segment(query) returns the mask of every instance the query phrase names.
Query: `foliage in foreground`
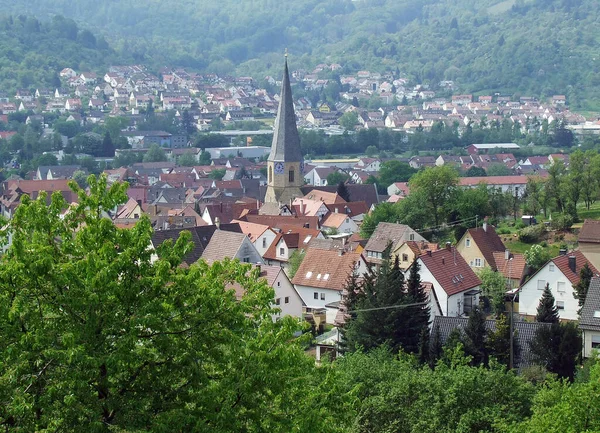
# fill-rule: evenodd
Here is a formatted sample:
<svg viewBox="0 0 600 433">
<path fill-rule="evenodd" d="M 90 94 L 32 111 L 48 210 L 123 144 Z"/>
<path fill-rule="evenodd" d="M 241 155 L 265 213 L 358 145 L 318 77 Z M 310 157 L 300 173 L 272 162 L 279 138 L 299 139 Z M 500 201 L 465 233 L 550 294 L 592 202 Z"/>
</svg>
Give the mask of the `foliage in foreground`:
<svg viewBox="0 0 600 433">
<path fill-rule="evenodd" d="M 152 228 L 145 217 L 131 230 L 117 229 L 104 214 L 126 200 L 126 185 L 116 183 L 107 189 L 106 178 L 89 177 L 90 196 L 73 184 L 80 201 L 61 216 L 67 205 L 60 194 L 54 194 L 49 206 L 43 193 L 36 201 L 25 197 L 8 227 L 14 239 L 0 266 L 0 422 L 10 431 L 208 431 L 307 431 L 309 427 L 321 431 L 336 431 L 344 420 L 331 420 L 332 404 L 343 406 L 332 382 L 334 370 L 327 367 L 316 369 L 314 361 L 303 353 L 305 340 L 292 338 L 300 324 L 289 317 L 275 323 L 271 320 L 273 292 L 251 267 L 230 261 L 208 265 L 202 261 L 186 269 L 180 266 L 182 256 L 190 249 L 189 234 L 158 248 L 156 262 L 149 247 Z M 235 282 L 247 291 L 239 302 L 232 291 L 226 288 Z"/>
</svg>

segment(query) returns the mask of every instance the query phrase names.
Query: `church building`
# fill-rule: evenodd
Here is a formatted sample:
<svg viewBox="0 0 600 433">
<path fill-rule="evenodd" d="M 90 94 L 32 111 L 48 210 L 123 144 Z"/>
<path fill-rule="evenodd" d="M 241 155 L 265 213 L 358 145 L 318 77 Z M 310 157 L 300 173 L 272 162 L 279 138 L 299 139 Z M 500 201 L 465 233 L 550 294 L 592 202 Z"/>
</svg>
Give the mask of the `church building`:
<svg viewBox="0 0 600 433">
<path fill-rule="evenodd" d="M 300 146 L 300 140 L 297 128 L 286 55 L 281 95 L 275 126 L 271 150 L 267 162 L 268 180 L 265 198 L 265 203 L 288 203 L 295 198 L 304 196 L 300 189 L 303 184 L 303 158 Z"/>
</svg>

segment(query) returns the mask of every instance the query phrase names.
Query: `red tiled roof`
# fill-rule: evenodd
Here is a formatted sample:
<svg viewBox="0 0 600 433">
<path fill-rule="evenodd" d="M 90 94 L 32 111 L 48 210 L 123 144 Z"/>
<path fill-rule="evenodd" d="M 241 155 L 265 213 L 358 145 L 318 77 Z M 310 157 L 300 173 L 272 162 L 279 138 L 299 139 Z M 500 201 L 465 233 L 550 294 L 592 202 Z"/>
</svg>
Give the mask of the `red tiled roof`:
<svg viewBox="0 0 600 433">
<path fill-rule="evenodd" d="M 584 264 L 587 263 L 590 268 L 595 275 L 598 275 L 598 271 L 587 259 L 580 251 L 573 251 L 567 254 L 559 256 L 551 260 L 568 279 L 574 286 L 578 283 L 580 279 L 580 272 Z M 569 257 L 575 257 L 575 268 L 576 272 L 572 271 L 569 266 Z"/>
<path fill-rule="evenodd" d="M 341 291 L 349 274 L 354 271 L 356 262 L 361 261 L 361 254 L 354 252 L 346 252 L 340 256 L 338 251 L 333 251 L 309 248 L 301 264 L 292 281 L 292 284 L 313 287 L 324 288 Z"/>
<path fill-rule="evenodd" d="M 463 177 L 459 179 L 459 186 L 476 186 L 482 183 L 489 185 L 522 185 L 527 184 L 528 178 L 527 176 L 484 176 L 482 177 Z"/>
<path fill-rule="evenodd" d="M 458 252 L 454 246 L 449 249 L 445 248 L 430 253 L 424 254 L 419 257 L 423 263 L 438 282 L 449 297 L 450 296 L 470 289 L 476 287 L 481 284 L 481 281 Z"/>
<path fill-rule="evenodd" d="M 493 254 L 496 266 L 497 271 L 499 272 L 506 278 L 518 280 L 520 281 L 523 276 L 526 264 L 525 258 L 523 254 L 511 253 L 509 257 L 513 260 L 506 260 L 505 252 L 494 252 Z"/>
<path fill-rule="evenodd" d="M 581 242 L 596 243 L 600 243 L 600 220 L 596 220 L 586 219 L 579 233 L 578 241 Z"/>
</svg>

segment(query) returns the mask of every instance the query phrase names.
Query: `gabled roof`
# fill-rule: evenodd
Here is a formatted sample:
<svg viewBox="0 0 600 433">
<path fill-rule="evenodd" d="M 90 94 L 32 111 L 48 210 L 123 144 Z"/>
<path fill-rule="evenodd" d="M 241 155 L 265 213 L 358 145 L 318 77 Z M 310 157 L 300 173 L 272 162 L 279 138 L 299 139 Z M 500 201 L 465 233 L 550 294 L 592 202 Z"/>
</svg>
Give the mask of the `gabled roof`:
<svg viewBox="0 0 600 433">
<path fill-rule="evenodd" d="M 249 237 L 252 242 L 254 242 L 264 233 L 269 230 L 269 226 L 267 225 L 248 222 L 247 221 L 233 220 L 232 223 L 238 223 L 243 233 Z"/>
<path fill-rule="evenodd" d="M 586 329 L 600 331 L 600 277 L 597 276 L 592 278 L 589 287 L 583 307 L 580 316 L 579 325 L 582 329 Z"/>
<path fill-rule="evenodd" d="M 383 252 L 391 241 L 392 245 L 393 249 L 407 232 L 412 230 L 410 227 L 404 224 L 397 224 L 384 222 L 380 222 L 375 229 L 365 247 L 367 251 Z"/>
<path fill-rule="evenodd" d="M 302 154 L 300 144 L 300 140 L 296 124 L 296 117 L 293 102 L 292 92 L 289 77 L 287 61 L 286 56 L 281 93 L 280 102 L 274 128 L 274 132 L 271 151 L 267 160 L 274 161 L 302 161 Z"/>
<path fill-rule="evenodd" d="M 471 289 L 480 285 L 481 281 L 478 277 L 458 252 L 455 247 L 450 247 L 434 251 L 429 251 L 419 257 L 423 264 L 430 272 L 447 294 L 449 296 Z"/>
<path fill-rule="evenodd" d="M 312 190 L 303 197 L 303 199 L 314 201 L 320 201 L 326 204 L 345 203 L 346 201 L 335 192 L 329 192 L 318 190 Z"/>
<path fill-rule="evenodd" d="M 209 264 L 227 258 L 234 258 L 242 246 L 244 241 L 248 238 L 246 234 L 220 230 L 216 230 L 211 238 L 202 255 L 202 259 L 206 260 Z"/>
<path fill-rule="evenodd" d="M 366 203 L 363 200 L 358 202 L 337 203 L 331 204 L 325 204 L 330 212 L 335 212 L 336 207 L 339 213 L 342 213 L 352 217 L 363 214 L 366 214 L 369 210 Z"/>
<path fill-rule="evenodd" d="M 598 270 L 588 260 L 581 251 L 577 250 L 578 251 L 573 251 L 565 255 L 560 255 L 552 259 L 551 260 L 567 278 L 568 278 L 572 285 L 576 285 L 580 280 L 580 272 L 586 262 L 594 275 L 599 275 Z M 575 257 L 575 273 L 569 266 L 569 257 Z"/>
<path fill-rule="evenodd" d="M 488 264 L 494 269 L 497 269 L 493 253 L 497 251 L 505 252 L 506 248 L 499 236 L 497 234 L 494 227 L 489 224 L 485 224 L 485 229 L 482 227 L 468 229 L 464 236 L 470 236 L 480 250 Z"/>
<path fill-rule="evenodd" d="M 379 196 L 377 192 L 376 185 L 364 184 L 347 184 L 346 188 L 349 194 L 349 198 L 351 202 L 363 201 L 370 207 L 375 204 L 379 203 Z M 312 191 L 316 190 L 330 192 L 337 192 L 337 185 L 325 186 L 311 186 L 307 185 L 301 187 L 301 192 L 305 195 Z"/>
<path fill-rule="evenodd" d="M 354 272 L 356 263 L 361 260 L 361 254 L 354 252 L 344 252 L 341 256 L 339 251 L 335 251 L 309 248 L 306 252 L 305 256 L 301 264 L 292 281 L 293 285 L 300 285 L 312 287 L 332 289 L 341 291 L 350 272 Z"/>
<path fill-rule="evenodd" d="M 515 352 L 514 367 L 521 368 L 531 365 L 533 360 L 530 348 L 530 343 L 535 337 L 536 332 L 541 327 L 550 325 L 537 322 L 515 321 L 514 324 L 516 332 L 515 337 L 516 344 L 518 348 Z M 432 324 L 432 333 L 439 329 L 440 341 L 444 345 L 452 331 L 457 328 L 462 331 L 467 325 L 469 319 L 465 317 L 458 317 L 436 316 Z M 486 328 L 488 333 L 496 330 L 496 320 L 486 320 Z"/>
<path fill-rule="evenodd" d="M 579 233 L 578 242 L 594 243 L 600 243 L 600 220 L 596 220 L 586 219 Z"/>
<path fill-rule="evenodd" d="M 187 229 L 191 234 L 191 240 L 194 244 L 192 249 L 183 259 L 184 263 L 191 264 L 199 260 L 217 228 L 215 225 L 208 225 L 206 226 L 201 226 L 184 229 L 176 229 L 155 231 L 152 236 L 152 243 L 155 248 L 162 244 L 165 240 L 170 239 L 174 242 L 178 239 L 182 231 Z M 230 231 L 238 233 L 242 233 L 239 224 L 220 224 L 220 231 Z"/>
<path fill-rule="evenodd" d="M 520 280 L 522 279 L 526 265 L 526 261 L 523 254 L 514 253 L 510 253 L 508 261 L 505 252 L 494 252 L 493 254 L 496 266 L 496 270 L 502 274 L 506 278 Z"/>
<path fill-rule="evenodd" d="M 250 222 L 267 225 L 273 228 L 281 228 L 282 225 L 289 226 L 296 226 L 305 227 L 313 229 L 319 229 L 319 218 L 316 216 L 290 216 L 268 215 L 247 215 L 240 219 Z"/>
</svg>

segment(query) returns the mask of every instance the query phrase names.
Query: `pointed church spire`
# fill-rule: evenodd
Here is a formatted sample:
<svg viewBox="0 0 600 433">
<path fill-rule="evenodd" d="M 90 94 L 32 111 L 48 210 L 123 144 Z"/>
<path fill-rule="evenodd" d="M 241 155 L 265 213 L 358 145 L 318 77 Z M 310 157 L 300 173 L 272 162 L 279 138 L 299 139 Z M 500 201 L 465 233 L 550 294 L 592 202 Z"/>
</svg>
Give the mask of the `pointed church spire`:
<svg viewBox="0 0 600 433">
<path fill-rule="evenodd" d="M 268 160 L 272 161 L 291 162 L 298 162 L 302 160 L 299 135 L 297 130 L 295 113 L 287 63 L 287 50 L 286 48 L 284 70 L 281 92 L 278 111 L 275 123 L 274 132 L 271 150 Z"/>
</svg>

